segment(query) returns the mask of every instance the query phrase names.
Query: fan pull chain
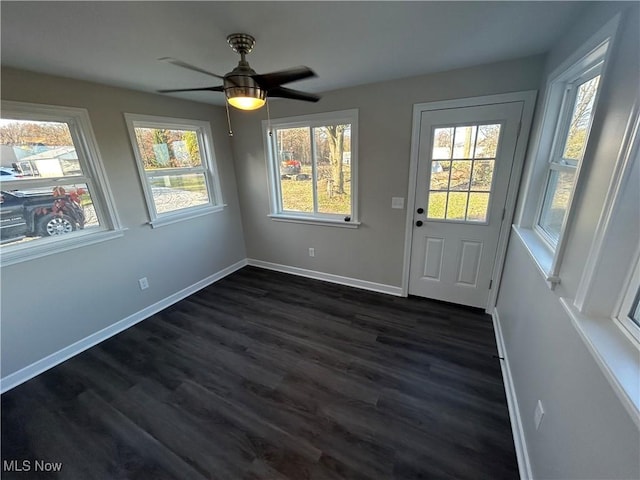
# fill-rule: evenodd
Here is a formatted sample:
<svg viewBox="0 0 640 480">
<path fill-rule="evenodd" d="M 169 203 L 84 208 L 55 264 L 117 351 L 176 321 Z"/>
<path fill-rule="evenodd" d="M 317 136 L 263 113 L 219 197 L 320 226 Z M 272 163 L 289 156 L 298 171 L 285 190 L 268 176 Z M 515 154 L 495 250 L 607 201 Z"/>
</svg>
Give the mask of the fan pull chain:
<svg viewBox="0 0 640 480">
<path fill-rule="evenodd" d="M 272 132 L 270 114 L 269 105 L 268 96 L 266 99 L 267 116 L 268 124 L 267 123 L 268 130 L 268 134 L 271 138 L 272 136 Z"/>
<path fill-rule="evenodd" d="M 233 137 L 233 133 L 231 125 L 229 109 L 228 105 L 228 101 L 225 97 L 225 104 L 227 117 L 228 123 L 228 135 L 229 137 Z"/>
</svg>

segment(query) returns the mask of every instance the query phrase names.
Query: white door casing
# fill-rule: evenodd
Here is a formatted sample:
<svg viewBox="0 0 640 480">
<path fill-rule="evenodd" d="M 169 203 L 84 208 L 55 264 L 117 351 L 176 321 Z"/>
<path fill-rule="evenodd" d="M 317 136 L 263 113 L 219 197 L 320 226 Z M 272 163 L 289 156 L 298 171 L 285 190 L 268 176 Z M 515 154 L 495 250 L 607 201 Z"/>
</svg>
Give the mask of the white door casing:
<svg viewBox="0 0 640 480">
<path fill-rule="evenodd" d="M 521 164 L 516 165 L 514 176 L 514 158 L 523 153 L 523 146 L 518 144 L 518 136 L 523 120 L 530 124 L 531 105 L 524 105 L 532 96 L 529 92 L 524 99 L 501 98 L 499 103 L 480 102 L 476 99 L 469 99 L 472 106 L 464 106 L 464 100 L 454 102 L 456 106 L 444 105 L 440 108 L 427 108 L 414 114 L 414 141 L 413 145 L 414 183 L 410 187 L 408 221 L 411 220 L 409 259 L 408 265 L 405 251 L 405 271 L 408 275 L 407 293 L 476 307 L 489 308 L 492 300 L 490 290 L 495 265 L 502 265 L 502 261 L 496 262 L 496 252 L 502 254 L 506 242 L 504 230 L 511 220 L 516 188 L 509 183 L 519 180 Z M 514 197 L 508 206 L 508 196 Z"/>
</svg>

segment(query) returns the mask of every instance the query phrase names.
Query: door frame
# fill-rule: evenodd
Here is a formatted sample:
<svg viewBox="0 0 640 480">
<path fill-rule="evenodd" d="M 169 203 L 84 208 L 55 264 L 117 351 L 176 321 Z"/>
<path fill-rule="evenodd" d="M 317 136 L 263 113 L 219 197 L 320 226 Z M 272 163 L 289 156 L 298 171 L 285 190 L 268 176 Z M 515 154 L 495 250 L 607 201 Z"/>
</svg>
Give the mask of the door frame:
<svg viewBox="0 0 640 480">
<path fill-rule="evenodd" d="M 413 222 L 414 218 L 420 137 L 421 117 L 424 112 L 439 110 L 450 109 L 516 102 L 523 102 L 523 107 L 509 183 L 505 206 L 505 214 L 501 224 L 492 277 L 492 283 L 485 311 L 490 314 L 495 307 L 505 259 L 509 235 L 511 229 L 506 227 L 512 225 L 530 131 L 537 94 L 536 90 L 509 93 L 414 104 L 413 110 L 411 148 L 405 234 L 402 285 L 402 296 L 408 296 L 411 251 L 413 240 Z"/>
</svg>

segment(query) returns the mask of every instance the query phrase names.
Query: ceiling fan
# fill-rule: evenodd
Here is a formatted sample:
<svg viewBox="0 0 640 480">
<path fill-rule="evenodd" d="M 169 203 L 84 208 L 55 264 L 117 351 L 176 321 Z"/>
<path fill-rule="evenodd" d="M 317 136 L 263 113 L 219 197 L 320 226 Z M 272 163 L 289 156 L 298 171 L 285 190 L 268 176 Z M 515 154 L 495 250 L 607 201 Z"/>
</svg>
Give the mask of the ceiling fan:
<svg viewBox="0 0 640 480">
<path fill-rule="evenodd" d="M 242 33 L 235 33 L 227 36 L 227 41 L 232 49 L 241 56 L 237 67 L 223 76 L 208 71 L 174 58 L 166 57 L 158 59 L 180 67 L 218 78 L 223 80 L 223 85 L 210 87 L 181 89 L 159 90 L 159 93 L 164 93 L 194 91 L 205 91 L 224 92 L 229 104 L 243 110 L 253 110 L 262 107 L 265 103 L 267 97 L 278 97 L 312 102 L 316 102 L 321 98 L 317 95 L 287 88 L 282 85 L 307 78 L 317 76 L 310 68 L 304 66 L 263 74 L 257 74 L 250 66 L 244 57 L 253 50 L 255 39 L 250 35 Z"/>
</svg>

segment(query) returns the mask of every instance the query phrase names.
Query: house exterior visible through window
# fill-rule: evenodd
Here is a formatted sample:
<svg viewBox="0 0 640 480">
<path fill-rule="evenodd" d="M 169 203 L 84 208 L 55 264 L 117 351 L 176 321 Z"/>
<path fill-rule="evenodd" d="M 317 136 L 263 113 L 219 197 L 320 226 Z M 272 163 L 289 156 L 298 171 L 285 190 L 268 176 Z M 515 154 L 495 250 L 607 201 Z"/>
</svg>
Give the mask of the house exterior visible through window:
<svg viewBox="0 0 640 480">
<path fill-rule="evenodd" d="M 344 111 L 273 120 L 269 132 L 269 125 L 265 122 L 265 132 L 268 143 L 271 195 L 271 213 L 274 218 L 338 224 L 349 226 L 357 226 L 357 110 Z"/>
<path fill-rule="evenodd" d="M 212 134 L 208 123 L 200 121 L 125 114 L 152 225 L 159 225 L 216 211 L 222 209 L 222 203 L 213 149 Z"/>
<path fill-rule="evenodd" d="M 1 218 L 0 238 L 3 264 L 53 253 L 61 250 L 93 242 L 100 238 L 106 238 L 104 233 L 118 229 L 118 223 L 93 135 L 87 112 L 82 109 L 59 107 L 12 102 L 3 102 L 0 124 L 0 142 L 2 165 L 0 208 Z"/>
</svg>

